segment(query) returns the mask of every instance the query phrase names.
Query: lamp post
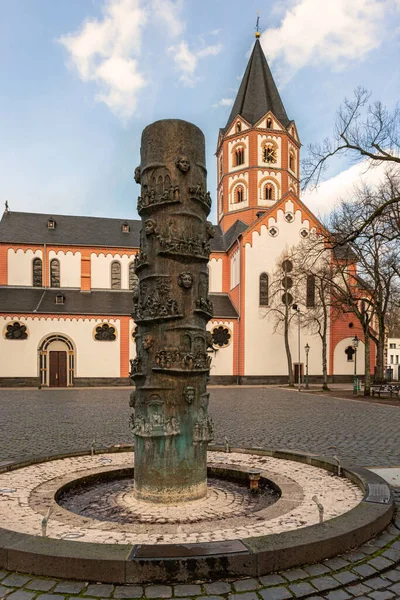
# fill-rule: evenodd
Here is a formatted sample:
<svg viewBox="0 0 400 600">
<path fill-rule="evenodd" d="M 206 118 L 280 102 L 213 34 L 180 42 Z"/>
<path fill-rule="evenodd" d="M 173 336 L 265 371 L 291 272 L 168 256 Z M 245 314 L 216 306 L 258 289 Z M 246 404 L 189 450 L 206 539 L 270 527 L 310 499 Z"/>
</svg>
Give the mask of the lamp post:
<svg viewBox="0 0 400 600">
<path fill-rule="evenodd" d="M 310 349 L 310 347 L 308 343 L 307 343 L 305 347 L 306 361 L 306 383 L 305 388 L 308 389 L 309 389 L 309 385 L 308 370 L 308 357 Z"/>
<path fill-rule="evenodd" d="M 300 393 L 301 389 L 301 377 L 300 358 L 300 344 L 301 346 L 300 337 L 300 309 L 298 305 L 299 304 L 293 304 L 292 307 L 297 313 L 298 319 L 298 390 Z"/>
<path fill-rule="evenodd" d="M 357 350 L 359 343 L 359 339 L 356 334 L 356 336 L 352 339 L 354 350 L 354 374 L 353 391 L 353 395 L 357 396 L 358 395 L 357 374 Z"/>
</svg>

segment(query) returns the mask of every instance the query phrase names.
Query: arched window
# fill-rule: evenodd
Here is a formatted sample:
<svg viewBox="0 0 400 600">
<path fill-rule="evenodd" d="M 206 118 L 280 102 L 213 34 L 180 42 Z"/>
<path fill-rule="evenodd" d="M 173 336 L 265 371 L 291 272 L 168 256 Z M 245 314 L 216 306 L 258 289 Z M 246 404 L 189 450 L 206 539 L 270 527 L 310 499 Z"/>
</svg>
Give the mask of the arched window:
<svg viewBox="0 0 400 600">
<path fill-rule="evenodd" d="M 158 194 L 162 194 L 163 190 L 163 177 L 160 175 L 158 178 L 156 188 L 156 193 Z"/>
<path fill-rule="evenodd" d="M 32 265 L 33 285 L 35 287 L 42 287 L 43 283 L 42 282 L 42 260 L 39 258 L 35 258 L 33 261 Z"/>
<path fill-rule="evenodd" d="M 273 123 L 271 118 L 268 118 L 266 124 L 267 129 L 273 129 Z"/>
<path fill-rule="evenodd" d="M 134 263 L 135 262 L 131 262 L 129 265 L 129 289 L 131 289 L 131 290 L 138 285 L 138 278 L 135 272 Z"/>
<path fill-rule="evenodd" d="M 307 277 L 306 302 L 306 306 L 309 308 L 313 308 L 315 305 L 315 277 L 312 275 L 308 275 Z"/>
<path fill-rule="evenodd" d="M 116 290 L 120 290 L 121 288 L 121 264 L 117 261 L 113 261 L 111 264 L 111 289 Z"/>
<path fill-rule="evenodd" d="M 263 272 L 260 276 L 259 281 L 259 305 L 262 306 L 268 306 L 269 302 L 269 283 L 268 274 Z"/>
<path fill-rule="evenodd" d="M 267 183 L 264 188 L 264 199 L 269 200 L 273 200 L 275 196 L 275 190 L 273 184 L 269 183 Z"/>
<path fill-rule="evenodd" d="M 222 213 L 223 211 L 223 194 L 221 193 L 219 201 L 219 212 Z"/>
<path fill-rule="evenodd" d="M 236 163 L 235 166 L 238 166 L 244 164 L 244 148 L 242 147 L 240 147 L 236 149 L 235 154 L 235 159 Z"/>
<path fill-rule="evenodd" d="M 220 179 L 222 178 L 223 174 L 223 159 L 221 155 L 219 162 L 219 175 Z"/>
<path fill-rule="evenodd" d="M 50 263 L 50 286 L 55 288 L 59 288 L 60 286 L 60 263 L 58 259 L 52 259 Z"/>
<path fill-rule="evenodd" d="M 295 156 L 293 152 L 294 151 L 290 151 L 289 156 L 289 169 L 294 172 L 295 170 Z"/>
<path fill-rule="evenodd" d="M 263 146 L 263 161 L 267 163 L 272 164 L 277 162 L 277 149 L 275 145 L 271 143 L 268 143 Z"/>
<path fill-rule="evenodd" d="M 236 133 L 240 133 L 241 131 L 241 124 L 242 123 L 238 122 L 236 124 Z"/>
<path fill-rule="evenodd" d="M 243 202 L 244 198 L 244 190 L 243 186 L 240 185 L 236 187 L 235 194 L 235 203 L 238 203 Z"/>
</svg>

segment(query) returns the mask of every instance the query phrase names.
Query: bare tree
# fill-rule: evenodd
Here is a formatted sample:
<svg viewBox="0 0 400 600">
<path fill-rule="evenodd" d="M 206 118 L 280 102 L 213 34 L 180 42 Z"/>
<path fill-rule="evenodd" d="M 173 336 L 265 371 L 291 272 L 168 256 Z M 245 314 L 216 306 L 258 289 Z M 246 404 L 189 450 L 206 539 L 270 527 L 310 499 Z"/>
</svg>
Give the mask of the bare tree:
<svg viewBox="0 0 400 600">
<path fill-rule="evenodd" d="M 399 227 L 400 195 L 398 181 L 400 173 L 400 112 L 398 106 L 391 114 L 379 100 L 370 104 L 370 92 L 359 86 L 355 91 L 352 100 L 345 99 L 337 114 L 334 130 L 333 138 L 324 140 L 322 144 L 309 145 L 309 153 L 302 163 L 303 169 L 302 188 L 318 185 L 329 161 L 334 157 L 347 156 L 355 163 L 367 158 L 367 169 L 382 164 L 387 166 L 385 177 L 390 177 L 392 186 L 383 181 L 384 193 L 372 194 L 355 220 L 351 229 L 337 242 L 342 244 L 353 241 L 378 219 L 385 220 L 387 224 L 386 234 L 393 237 L 398 236 Z"/>
<path fill-rule="evenodd" d="M 271 321 L 274 333 L 283 334 L 287 362 L 289 386 L 294 387 L 294 376 L 292 358 L 289 339 L 291 323 L 296 314 L 292 307 L 294 302 L 293 293 L 293 284 L 296 290 L 297 285 L 292 276 L 293 266 L 294 268 L 292 257 L 286 253 L 278 259 L 276 268 L 269 280 L 268 289 L 268 304 L 263 311 L 263 316 Z"/>
</svg>

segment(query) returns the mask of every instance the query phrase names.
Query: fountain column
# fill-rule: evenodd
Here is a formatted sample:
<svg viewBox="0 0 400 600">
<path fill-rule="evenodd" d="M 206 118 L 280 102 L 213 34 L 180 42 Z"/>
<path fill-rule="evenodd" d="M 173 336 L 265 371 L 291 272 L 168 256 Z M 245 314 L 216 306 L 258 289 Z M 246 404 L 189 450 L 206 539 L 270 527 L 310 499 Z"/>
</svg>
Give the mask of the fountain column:
<svg viewBox="0 0 400 600">
<path fill-rule="evenodd" d="M 138 211 L 142 221 L 140 249 L 135 262 L 138 285 L 134 292 L 133 317 L 137 325 L 136 340 L 137 357 L 131 361 L 131 376 L 137 388 L 130 397 L 134 413 L 131 418 L 135 438 L 134 491 L 136 498 L 159 503 L 175 503 L 203 498 L 207 492 L 207 446 L 213 435 L 213 427 L 208 415 L 207 383 L 211 360 L 207 352 L 206 322 L 212 317 L 212 305 L 208 297 L 208 264 L 213 226 L 207 219 L 211 206 L 210 194 L 206 190 L 205 141 L 202 131 L 192 124 L 181 120 L 161 120 L 143 129 L 141 144 L 141 165 L 135 170 L 135 180 L 141 183 L 141 193 L 138 200 Z"/>
</svg>

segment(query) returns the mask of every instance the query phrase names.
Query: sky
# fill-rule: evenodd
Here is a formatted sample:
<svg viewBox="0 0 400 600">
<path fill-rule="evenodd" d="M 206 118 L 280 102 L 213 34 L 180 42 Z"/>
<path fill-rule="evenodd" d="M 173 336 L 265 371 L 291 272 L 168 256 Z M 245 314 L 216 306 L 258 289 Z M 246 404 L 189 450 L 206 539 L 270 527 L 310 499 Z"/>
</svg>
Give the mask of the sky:
<svg viewBox="0 0 400 600">
<path fill-rule="evenodd" d="M 214 199 L 216 186 L 215 151 L 219 127 L 224 127 L 253 46 L 257 11 L 260 18 L 261 42 L 288 115 L 296 121 L 305 157 L 309 143 L 321 142 L 332 134 L 335 114 L 345 97 L 350 97 L 358 84 L 368 89 L 373 100 L 380 100 L 392 111 L 400 97 L 400 0 L 154 0 L 0 0 L 0 202 L 8 201 L 10 210 L 137 219 L 136 202 L 139 190 L 133 179 L 134 168 L 139 164 L 141 130 L 150 123 L 163 118 L 180 118 L 193 122 L 205 132 L 207 150 L 208 186 Z M 361 176 L 373 180 L 379 176 L 379 170 L 366 171 L 365 166 L 340 160 L 330 163 L 325 180 L 315 193 L 306 192 L 303 199 L 318 217 L 325 216 L 337 199 L 346 196 Z M 216 223 L 215 207 L 211 216 Z"/>
</svg>

